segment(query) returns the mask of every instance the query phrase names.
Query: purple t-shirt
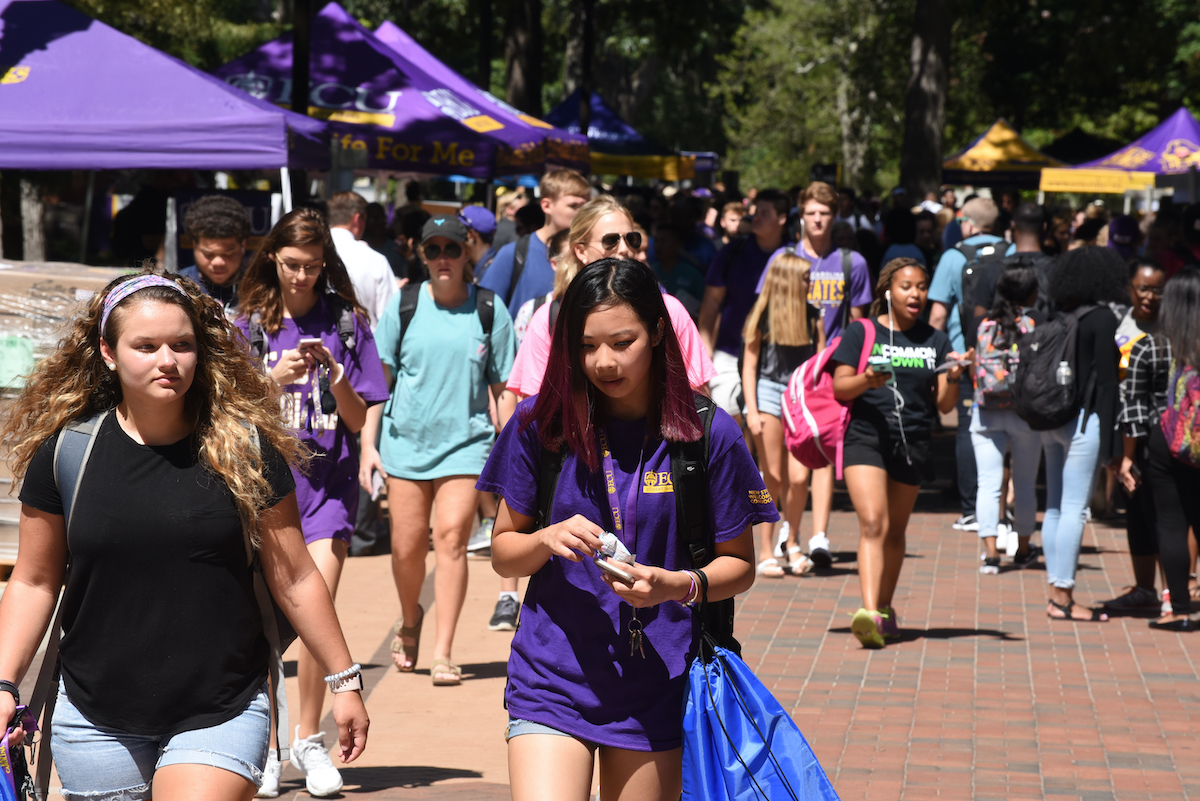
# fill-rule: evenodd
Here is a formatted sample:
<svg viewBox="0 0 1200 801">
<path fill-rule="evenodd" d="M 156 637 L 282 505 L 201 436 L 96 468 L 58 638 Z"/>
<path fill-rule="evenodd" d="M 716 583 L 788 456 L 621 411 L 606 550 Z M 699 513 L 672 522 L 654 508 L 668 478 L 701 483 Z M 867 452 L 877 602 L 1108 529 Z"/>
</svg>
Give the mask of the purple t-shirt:
<svg viewBox="0 0 1200 801">
<path fill-rule="evenodd" d="M 743 239 L 735 239 L 721 249 L 713 260 L 705 279 L 706 286 L 726 288 L 726 293 L 715 349 L 735 356 L 739 354 L 742 342 L 742 331 L 747 315 L 754 304 L 760 291 L 760 278 L 771 254 L 761 250 L 754 236 L 748 236 Z"/>
<path fill-rule="evenodd" d="M 846 292 L 841 250 L 836 248 L 820 259 L 808 249 L 805 242 L 801 242 L 796 254 L 811 262 L 809 303 L 821 307 L 827 342 L 841 334 L 844 308 L 847 294 L 853 307 L 869 305 L 873 300 L 869 269 L 864 257 L 855 251 L 851 251 L 850 289 Z M 765 277 L 765 270 L 758 282 L 756 293 L 761 291 Z M 785 251 L 779 248 L 771 257 Z"/>
<path fill-rule="evenodd" d="M 673 601 L 637 611 L 645 632 L 644 655 L 631 656 L 628 628 L 631 609 L 603 582 L 600 571 L 588 558 L 576 563 L 553 556 L 530 580 L 508 664 L 507 706 L 510 716 L 540 723 L 592 742 L 638 751 L 667 751 L 681 746 L 681 717 L 689 648 L 692 643 L 692 609 Z M 778 520 L 778 515 L 736 425 L 728 415 L 718 409 L 711 430 L 709 468 L 710 512 L 717 543 L 734 539 L 754 523 Z M 673 569 L 691 567 L 683 545 L 677 539 L 668 445 L 654 437 L 647 444 L 636 511 L 636 533 L 627 529 L 622 538 L 639 563 Z M 519 416 L 501 433 L 476 487 L 498 493 L 517 513 L 536 517 L 541 444 L 534 423 L 522 431 Z M 587 467 L 568 454 L 557 487 L 551 519 L 555 523 L 579 514 L 611 531 L 613 527 L 601 473 L 588 474 Z M 631 422 L 613 420 L 607 423 L 619 501 L 626 521 L 630 516 L 625 507 L 631 483 L 637 476 L 645 432 L 645 419 Z M 534 397 L 519 405 L 518 416 L 532 410 Z"/>
<path fill-rule="evenodd" d="M 305 542 L 334 538 L 348 541 L 354 528 L 358 504 L 358 448 L 354 434 L 349 431 L 337 413 L 322 416 L 316 374 L 312 371 L 302 383 L 283 386 L 281 408 L 285 421 L 314 454 L 305 474 L 293 468 Z M 296 319 L 284 317 L 280 330 L 268 336 L 267 370 L 274 367 L 283 351 L 295 349 L 302 337 L 320 337 L 337 362 L 344 366 L 346 379 L 369 406 L 388 399 L 386 381 L 370 327 L 356 317 L 353 350 L 344 346 L 337 332 L 337 322 L 326 300 L 322 297 L 308 314 Z M 241 317 L 236 323 L 244 333 L 248 332 L 248 321 Z"/>
</svg>

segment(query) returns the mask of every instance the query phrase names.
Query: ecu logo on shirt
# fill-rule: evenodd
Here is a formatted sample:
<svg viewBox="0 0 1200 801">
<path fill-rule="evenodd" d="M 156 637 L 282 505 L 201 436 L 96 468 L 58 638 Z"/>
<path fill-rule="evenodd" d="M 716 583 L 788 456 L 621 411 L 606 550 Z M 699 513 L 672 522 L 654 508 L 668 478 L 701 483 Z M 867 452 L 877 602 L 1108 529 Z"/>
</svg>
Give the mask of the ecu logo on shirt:
<svg viewBox="0 0 1200 801">
<path fill-rule="evenodd" d="M 673 493 L 673 485 L 671 471 L 658 472 L 652 471 L 648 471 L 644 473 L 643 482 L 643 492 L 647 494 L 652 494 Z"/>
</svg>

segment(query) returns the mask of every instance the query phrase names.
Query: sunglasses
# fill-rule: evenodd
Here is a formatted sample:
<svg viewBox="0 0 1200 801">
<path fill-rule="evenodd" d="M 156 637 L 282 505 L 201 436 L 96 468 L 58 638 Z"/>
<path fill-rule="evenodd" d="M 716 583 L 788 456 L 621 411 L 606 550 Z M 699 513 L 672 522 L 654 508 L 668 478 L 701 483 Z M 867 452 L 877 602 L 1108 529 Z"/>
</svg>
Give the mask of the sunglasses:
<svg viewBox="0 0 1200 801">
<path fill-rule="evenodd" d="M 452 242 L 444 246 L 433 244 L 424 246 L 423 253 L 427 261 L 432 261 L 437 259 L 444 254 L 446 258 L 453 259 L 458 259 L 463 253 L 463 247 L 457 243 Z"/>
<path fill-rule="evenodd" d="M 623 235 L 615 233 L 606 234 L 601 237 L 600 242 L 600 249 L 604 252 L 609 252 L 614 250 L 618 247 L 622 237 L 630 249 L 635 251 L 640 249 L 642 242 L 642 237 L 641 233 L 635 231 Z"/>
</svg>

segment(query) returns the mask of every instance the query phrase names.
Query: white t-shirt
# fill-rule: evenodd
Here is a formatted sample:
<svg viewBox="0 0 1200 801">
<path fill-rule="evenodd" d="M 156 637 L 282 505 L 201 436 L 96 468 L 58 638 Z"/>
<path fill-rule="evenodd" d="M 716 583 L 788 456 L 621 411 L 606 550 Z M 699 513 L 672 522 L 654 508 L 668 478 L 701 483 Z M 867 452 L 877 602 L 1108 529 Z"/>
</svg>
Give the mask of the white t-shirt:
<svg viewBox="0 0 1200 801">
<path fill-rule="evenodd" d="M 844 222 L 850 225 L 855 231 L 862 230 L 873 230 L 873 226 L 866 216 L 857 213 L 852 213 L 849 217 L 836 216 L 834 222 Z"/>
<path fill-rule="evenodd" d="M 376 329 L 391 296 L 397 292 L 396 281 L 386 257 L 369 246 L 366 242 L 355 239 L 353 233 L 347 229 L 334 227 L 331 232 L 335 247 L 348 272 L 358 301 L 367 311 L 372 332 Z"/>
</svg>

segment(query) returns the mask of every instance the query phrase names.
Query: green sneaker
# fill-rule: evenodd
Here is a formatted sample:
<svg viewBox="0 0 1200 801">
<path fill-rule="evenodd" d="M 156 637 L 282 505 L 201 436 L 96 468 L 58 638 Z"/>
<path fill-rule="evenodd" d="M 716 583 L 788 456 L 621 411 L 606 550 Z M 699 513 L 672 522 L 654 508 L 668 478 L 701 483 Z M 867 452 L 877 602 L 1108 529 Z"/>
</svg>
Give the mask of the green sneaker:
<svg viewBox="0 0 1200 801">
<path fill-rule="evenodd" d="M 864 647 L 875 649 L 883 648 L 885 644 L 881 631 L 882 623 L 882 617 L 879 612 L 861 608 L 854 614 L 851 625 L 851 631 Z"/>
</svg>

